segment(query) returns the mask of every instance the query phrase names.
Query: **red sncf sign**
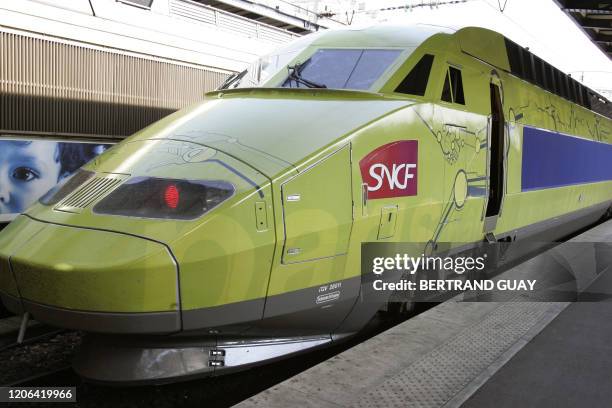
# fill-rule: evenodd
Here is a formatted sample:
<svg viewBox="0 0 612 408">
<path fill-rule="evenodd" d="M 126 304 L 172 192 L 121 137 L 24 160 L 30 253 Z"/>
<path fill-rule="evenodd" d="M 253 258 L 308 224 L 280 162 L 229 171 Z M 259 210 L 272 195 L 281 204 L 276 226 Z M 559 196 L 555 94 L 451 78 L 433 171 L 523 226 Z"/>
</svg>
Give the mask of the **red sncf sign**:
<svg viewBox="0 0 612 408">
<path fill-rule="evenodd" d="M 381 146 L 371 152 L 359 162 L 361 174 L 364 183 L 367 184 L 368 195 L 368 199 L 372 199 L 407 196 L 412 196 L 417 195 L 417 186 L 418 140 L 402 140 Z"/>
</svg>

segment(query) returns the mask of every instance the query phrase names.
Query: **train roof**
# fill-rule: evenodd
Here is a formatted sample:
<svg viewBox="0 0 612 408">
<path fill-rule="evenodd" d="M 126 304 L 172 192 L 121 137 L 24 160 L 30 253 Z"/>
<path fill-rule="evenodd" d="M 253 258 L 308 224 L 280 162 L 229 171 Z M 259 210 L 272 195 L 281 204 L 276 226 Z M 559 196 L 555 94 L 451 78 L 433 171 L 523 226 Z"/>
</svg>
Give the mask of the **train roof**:
<svg viewBox="0 0 612 408">
<path fill-rule="evenodd" d="M 598 92 L 582 84 L 538 56 L 499 33 L 488 29 L 477 27 L 467 27 L 456 30 L 448 27 L 424 24 L 410 25 L 396 25 L 381 24 L 364 27 L 327 30 L 316 34 L 319 37 L 312 41 L 312 45 L 341 47 L 359 45 L 365 47 L 417 47 L 436 34 L 447 34 L 450 44 L 452 41 L 459 50 L 494 66 L 538 87 L 609 118 L 612 118 L 612 103 Z"/>
<path fill-rule="evenodd" d="M 612 103 L 605 97 L 598 92 L 582 84 L 538 56 L 499 33 L 488 29 L 473 27 L 467 27 L 459 30 L 454 34 L 459 47 L 464 52 L 504 70 L 517 77 L 540 88 L 609 118 L 612 118 Z"/>
<path fill-rule="evenodd" d="M 434 35 L 442 33 L 449 34 L 453 34 L 455 30 L 445 27 L 425 24 L 405 25 L 378 24 L 369 26 L 354 27 L 326 30 L 313 35 L 318 37 L 312 43 L 312 45 L 323 46 L 354 46 L 356 43 L 363 47 L 418 47 L 426 40 Z"/>
</svg>

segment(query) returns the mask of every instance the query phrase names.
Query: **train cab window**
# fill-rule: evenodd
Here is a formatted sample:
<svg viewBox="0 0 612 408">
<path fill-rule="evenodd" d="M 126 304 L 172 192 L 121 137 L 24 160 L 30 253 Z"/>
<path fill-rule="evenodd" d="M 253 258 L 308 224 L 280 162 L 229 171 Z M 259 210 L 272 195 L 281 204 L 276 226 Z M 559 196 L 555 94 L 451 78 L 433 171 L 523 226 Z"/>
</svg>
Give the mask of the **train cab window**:
<svg viewBox="0 0 612 408">
<path fill-rule="evenodd" d="M 532 59 L 532 55 L 529 51 L 525 49 L 521 49 L 521 56 L 522 60 L 523 70 L 524 79 L 529 82 L 534 82 L 535 77 L 534 72 L 534 68 Z"/>
<path fill-rule="evenodd" d="M 569 100 L 571 100 L 571 95 L 569 87 L 569 83 L 567 75 L 561 72 L 561 76 L 562 80 L 561 81 L 562 85 L 564 88 L 564 97 Z"/>
<path fill-rule="evenodd" d="M 587 88 L 583 86 L 581 88 L 582 93 L 582 97 L 584 105 L 587 109 L 591 109 L 590 96 L 589 98 L 588 88 Z"/>
<path fill-rule="evenodd" d="M 578 87 L 578 83 L 572 78 L 570 78 L 571 91 L 572 95 L 572 100 L 576 103 L 581 104 L 581 96 Z"/>
<path fill-rule="evenodd" d="M 449 76 L 448 72 L 447 71 L 445 78 L 444 86 L 442 91 L 441 100 L 452 103 L 453 102 L 452 98 Z"/>
<path fill-rule="evenodd" d="M 575 90 L 575 81 L 570 77 L 572 76 L 568 76 L 567 80 L 568 82 L 568 94 L 570 101 L 575 102 L 577 101 L 577 96 Z"/>
<path fill-rule="evenodd" d="M 465 105 L 465 100 L 464 96 L 461 72 L 460 70 L 454 67 L 449 67 L 446 76 L 443 89 L 441 98 L 443 101 Z"/>
<path fill-rule="evenodd" d="M 401 51 L 397 50 L 373 49 L 319 49 L 305 62 L 289 68 L 289 75 L 281 87 L 290 88 L 309 87 L 313 88 L 322 87 L 338 89 L 347 89 L 364 90 L 369 89 L 372 85 L 391 65 L 398 57 Z"/>
<path fill-rule="evenodd" d="M 564 98 L 568 99 L 568 94 L 567 79 L 565 75 L 561 71 L 557 70 L 556 73 L 558 92 L 559 90 L 559 95 L 563 97 Z"/>
<path fill-rule="evenodd" d="M 582 96 L 581 84 L 578 82 L 574 80 L 573 81 L 575 93 L 576 103 L 577 103 L 582 106 L 584 106 L 584 102 Z"/>
<path fill-rule="evenodd" d="M 560 73 L 557 69 L 553 67 L 552 70 L 553 70 L 553 74 L 555 85 L 554 93 L 559 96 L 563 96 L 561 82 Z"/>
<path fill-rule="evenodd" d="M 534 55 L 533 56 L 533 60 L 535 79 L 536 84 L 543 88 L 546 88 L 546 86 L 543 68 L 542 60 L 538 57 Z"/>
<path fill-rule="evenodd" d="M 511 73 L 521 78 L 523 77 L 523 72 L 520 52 L 520 48 L 517 44 L 506 38 L 505 40 L 506 44 Z"/>
<path fill-rule="evenodd" d="M 554 68 L 549 64 L 545 62 L 545 73 L 547 86 L 547 90 L 552 93 L 556 93 L 556 84 L 554 72 Z"/>
<path fill-rule="evenodd" d="M 416 64 L 398 86 L 395 90 L 395 92 L 414 95 L 424 96 L 425 94 L 430 73 L 434 58 L 434 56 L 426 53 Z"/>
</svg>

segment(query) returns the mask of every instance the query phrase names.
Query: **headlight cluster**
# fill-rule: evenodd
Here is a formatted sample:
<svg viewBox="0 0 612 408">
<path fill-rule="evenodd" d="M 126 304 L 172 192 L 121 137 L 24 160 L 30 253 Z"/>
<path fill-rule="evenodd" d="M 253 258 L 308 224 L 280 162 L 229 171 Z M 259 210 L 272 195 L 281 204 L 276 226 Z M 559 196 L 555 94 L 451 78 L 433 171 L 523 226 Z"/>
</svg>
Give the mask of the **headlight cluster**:
<svg viewBox="0 0 612 408">
<path fill-rule="evenodd" d="M 170 179 L 138 176 L 130 178 L 96 204 L 93 208 L 94 213 L 101 214 L 148 218 L 173 219 L 188 220 L 198 218 L 232 196 L 236 189 L 231 183 L 224 181 Z M 94 176 L 94 172 L 79 170 L 71 177 L 61 182 L 39 199 L 40 203 L 47 205 L 55 205 L 67 197 Z"/>
<path fill-rule="evenodd" d="M 235 190 L 231 183 L 223 181 L 197 180 L 168 179 L 148 177 L 134 177 L 129 179 L 94 206 L 93 211 L 99 214 L 116 215 L 147 218 L 178 219 L 186 220 L 193 219 L 201 216 L 232 196 Z"/>
</svg>

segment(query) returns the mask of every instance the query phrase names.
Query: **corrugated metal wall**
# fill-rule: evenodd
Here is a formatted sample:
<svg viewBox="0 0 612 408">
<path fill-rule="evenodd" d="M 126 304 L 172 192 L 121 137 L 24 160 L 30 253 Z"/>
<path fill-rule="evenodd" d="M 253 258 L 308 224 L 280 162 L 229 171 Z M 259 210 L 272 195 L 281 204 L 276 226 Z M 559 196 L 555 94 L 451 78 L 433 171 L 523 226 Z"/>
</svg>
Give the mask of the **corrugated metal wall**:
<svg viewBox="0 0 612 408">
<path fill-rule="evenodd" d="M 127 136 L 168 114 L 182 107 L 202 99 L 205 92 L 213 90 L 224 81 L 228 73 L 209 68 L 135 55 L 117 50 L 83 46 L 58 40 L 34 37 L 8 32 L 0 31 L 0 132 L 43 132 L 105 136 Z"/>
</svg>

